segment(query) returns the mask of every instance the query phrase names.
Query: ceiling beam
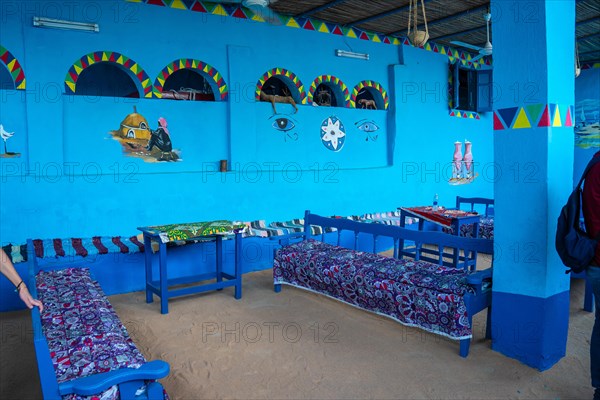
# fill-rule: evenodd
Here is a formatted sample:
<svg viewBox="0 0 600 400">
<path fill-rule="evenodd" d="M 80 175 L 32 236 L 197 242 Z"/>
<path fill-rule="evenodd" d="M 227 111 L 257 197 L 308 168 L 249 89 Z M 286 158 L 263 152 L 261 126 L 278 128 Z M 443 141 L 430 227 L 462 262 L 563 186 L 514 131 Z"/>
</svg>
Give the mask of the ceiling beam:
<svg viewBox="0 0 600 400">
<path fill-rule="evenodd" d="M 411 9 L 409 5 L 396 8 L 374 15 L 368 17 L 353 21 L 349 22 L 348 25 L 358 25 L 382 18 L 402 12 Z M 427 3 L 433 0 L 422 0 Z"/>
<path fill-rule="evenodd" d="M 578 52 L 579 56 L 583 56 L 592 54 L 599 53 L 600 51 L 600 49 L 596 50 L 595 50 L 579 53 Z"/>
<path fill-rule="evenodd" d="M 600 33 L 593 33 L 595 34 L 590 34 L 582 36 L 576 37 L 576 40 L 582 40 L 591 39 L 600 36 Z"/>
<path fill-rule="evenodd" d="M 589 19 L 579 21 L 575 24 L 577 27 L 581 25 L 586 24 L 591 22 L 600 21 L 600 17 L 596 16 L 597 17 L 587 18 Z"/>
<path fill-rule="evenodd" d="M 313 8 L 307 11 L 297 15 L 295 17 L 307 18 L 312 15 L 325 10 L 333 7 L 337 5 L 346 1 L 348 0 L 333 0 L 320 6 Z"/>
<path fill-rule="evenodd" d="M 431 40 L 441 40 L 457 36 L 463 35 L 480 31 L 486 29 L 486 28 L 485 24 L 484 26 L 474 28 L 462 31 L 456 32 L 449 34 L 436 37 L 432 37 Z"/>
<path fill-rule="evenodd" d="M 428 27 L 430 27 L 449 22 L 454 20 L 476 12 L 483 11 L 487 11 L 489 5 L 486 4 L 479 6 L 462 11 L 427 23 Z M 386 34 L 391 36 L 399 34 L 405 31 L 406 29 L 402 30 L 396 31 Z M 423 29 L 425 24 L 420 24 L 419 28 Z M 485 21 L 482 17 L 482 21 L 486 22 Z"/>
</svg>

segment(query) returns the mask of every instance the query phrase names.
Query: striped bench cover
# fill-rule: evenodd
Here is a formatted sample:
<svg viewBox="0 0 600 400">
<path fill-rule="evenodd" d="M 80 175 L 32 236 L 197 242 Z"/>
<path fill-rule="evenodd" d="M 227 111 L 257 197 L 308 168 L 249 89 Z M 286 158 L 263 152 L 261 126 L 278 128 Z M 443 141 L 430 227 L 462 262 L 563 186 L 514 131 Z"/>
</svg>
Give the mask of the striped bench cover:
<svg viewBox="0 0 600 400">
<path fill-rule="evenodd" d="M 119 253 L 129 253 L 144 252 L 144 245 L 139 236 L 95 236 L 91 238 L 49 239 L 37 239 L 33 240 L 35 252 L 38 258 L 53 258 L 78 256 L 85 257 L 98 254 Z M 267 225 L 264 219 L 244 223 L 248 228 L 243 232 L 243 237 L 274 237 L 303 231 L 304 219 L 294 219 L 286 222 L 272 222 Z M 396 211 L 365 214 L 360 217 L 355 215 L 346 217 L 332 216 L 336 218 L 346 218 L 357 221 L 375 221 L 390 225 L 399 225 L 400 212 Z M 8 244 L 2 247 L 13 263 L 27 262 L 27 244 L 17 245 Z M 311 225 L 311 235 L 319 235 L 323 233 L 322 227 Z M 168 245 L 185 245 L 187 241 L 177 241 Z M 326 227 L 324 233 L 335 232 L 336 228 Z"/>
<path fill-rule="evenodd" d="M 34 239 L 33 242 L 35 254 L 37 258 L 51 258 L 79 256 L 84 257 L 100 254 L 117 253 L 135 253 L 144 251 L 144 245 L 135 235 L 128 238 L 120 236 L 111 237 L 101 236 L 96 236 L 91 238 L 49 239 Z M 20 245 L 14 245 L 10 244 L 2 247 L 13 263 L 26 262 L 28 259 L 27 248 L 26 244 Z"/>
</svg>

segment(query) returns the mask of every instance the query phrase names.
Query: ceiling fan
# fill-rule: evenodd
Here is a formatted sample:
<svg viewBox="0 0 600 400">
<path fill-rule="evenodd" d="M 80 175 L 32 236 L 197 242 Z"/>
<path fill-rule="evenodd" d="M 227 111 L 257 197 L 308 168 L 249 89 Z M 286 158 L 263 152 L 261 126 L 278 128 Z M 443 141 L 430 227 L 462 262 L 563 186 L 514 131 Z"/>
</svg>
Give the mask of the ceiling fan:
<svg viewBox="0 0 600 400">
<path fill-rule="evenodd" d="M 488 13 L 484 14 L 484 19 L 486 20 L 487 40 L 483 47 L 477 46 L 467 43 L 460 41 L 451 41 L 450 43 L 463 47 L 475 50 L 479 52 L 477 56 L 470 61 L 474 62 L 482 57 L 492 55 L 492 44 L 490 41 L 489 23 L 491 19 L 491 15 L 488 11 Z"/>
</svg>

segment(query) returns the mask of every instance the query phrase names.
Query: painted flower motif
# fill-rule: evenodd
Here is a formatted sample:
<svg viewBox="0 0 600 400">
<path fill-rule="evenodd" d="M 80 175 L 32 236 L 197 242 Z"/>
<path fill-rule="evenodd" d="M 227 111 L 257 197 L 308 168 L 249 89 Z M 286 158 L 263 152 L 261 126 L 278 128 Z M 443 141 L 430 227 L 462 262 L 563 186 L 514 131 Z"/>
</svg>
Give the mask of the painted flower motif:
<svg viewBox="0 0 600 400">
<path fill-rule="evenodd" d="M 333 116 L 322 122 L 321 131 L 321 136 L 322 142 L 326 148 L 335 152 L 339 151 L 343 148 L 345 141 L 346 135 L 344 125 L 337 117 Z"/>
</svg>

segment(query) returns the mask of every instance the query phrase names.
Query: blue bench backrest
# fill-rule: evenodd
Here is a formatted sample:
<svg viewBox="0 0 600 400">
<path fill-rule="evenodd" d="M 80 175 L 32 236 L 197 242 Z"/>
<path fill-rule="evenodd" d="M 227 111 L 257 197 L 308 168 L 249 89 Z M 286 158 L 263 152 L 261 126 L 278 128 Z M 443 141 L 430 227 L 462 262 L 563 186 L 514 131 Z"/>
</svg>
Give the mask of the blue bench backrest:
<svg viewBox="0 0 600 400">
<path fill-rule="evenodd" d="M 485 207 L 485 216 L 490 217 L 494 215 L 494 201 L 493 199 L 478 197 L 463 197 L 457 196 L 456 201 L 456 208 L 461 209 L 461 204 L 470 204 L 470 211 L 475 211 L 475 205 L 481 205 Z"/>
<path fill-rule="evenodd" d="M 456 251 L 462 250 L 464 255 L 462 259 L 463 263 L 452 266 L 459 267 L 464 267 L 465 258 L 471 256 L 476 257 L 477 252 L 493 254 L 493 241 L 485 239 L 466 238 L 441 232 L 417 231 L 385 224 L 359 222 L 347 219 L 326 218 L 312 213 L 308 209 L 305 213 L 305 237 L 310 239 L 310 225 L 316 225 L 337 228 L 339 245 L 343 231 L 351 231 L 355 234 L 354 250 L 357 246 L 359 233 L 371 234 L 374 239 L 374 252 L 376 252 L 377 237 L 391 237 L 394 241 L 394 258 L 408 257 L 440 264 L 449 265 L 443 260 L 450 255 L 443 250 L 450 247 Z M 424 245 L 432 245 L 438 248 L 434 251 L 424 247 Z M 407 242 L 414 243 L 416 247 L 406 248 Z M 437 257 L 431 257 L 432 253 L 437 254 Z"/>
</svg>

